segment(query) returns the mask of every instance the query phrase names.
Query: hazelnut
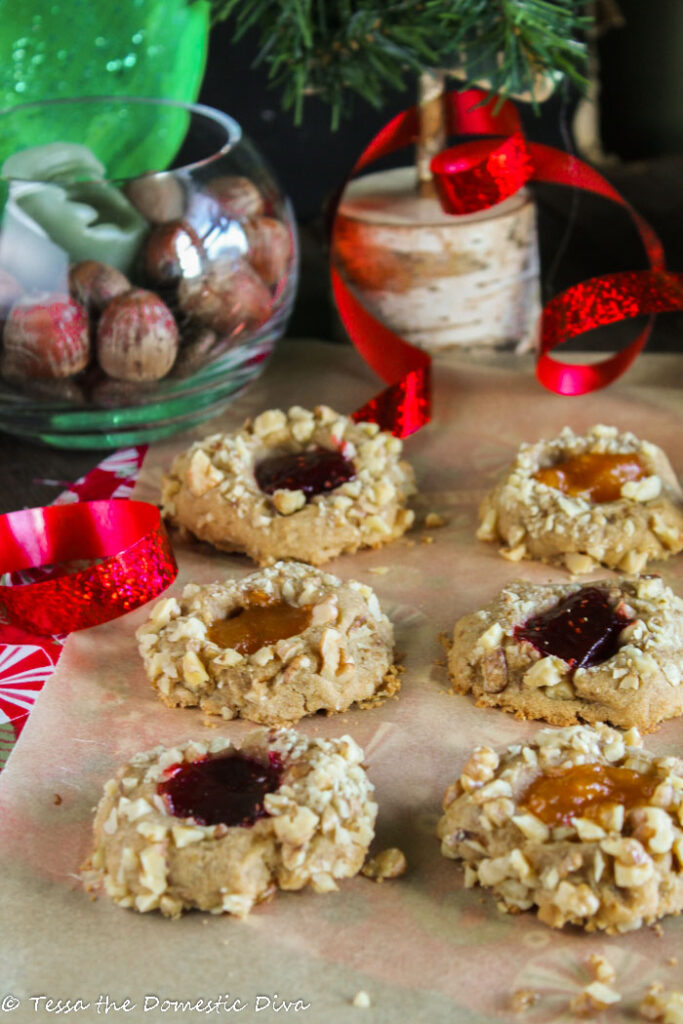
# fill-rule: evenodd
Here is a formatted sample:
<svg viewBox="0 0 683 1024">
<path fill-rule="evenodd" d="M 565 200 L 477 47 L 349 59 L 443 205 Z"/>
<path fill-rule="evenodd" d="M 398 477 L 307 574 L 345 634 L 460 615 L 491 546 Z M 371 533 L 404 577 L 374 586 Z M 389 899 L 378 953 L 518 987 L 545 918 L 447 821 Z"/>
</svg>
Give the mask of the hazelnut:
<svg viewBox="0 0 683 1024">
<path fill-rule="evenodd" d="M 183 332 L 181 346 L 173 368 L 172 377 L 177 378 L 182 378 L 190 376 L 215 357 L 217 347 L 224 351 L 225 345 L 217 345 L 216 333 L 210 328 L 196 324 L 190 324 Z"/>
<path fill-rule="evenodd" d="M 159 380 L 166 375 L 173 365 L 178 350 L 178 332 L 176 323 L 168 307 L 154 293 L 140 289 L 133 289 L 113 299 L 104 310 L 97 331 L 97 356 L 100 366 L 112 378 L 132 382 Z"/>
<path fill-rule="evenodd" d="M 83 370 L 89 361 L 90 349 L 87 313 L 81 305 L 67 295 L 58 293 L 46 293 L 41 295 L 28 296 L 18 302 L 11 308 L 3 331 L 4 349 L 2 360 L 2 372 L 5 377 L 18 380 L 66 378 Z"/>
<path fill-rule="evenodd" d="M 258 216 L 264 212 L 265 206 L 263 197 L 257 186 L 247 178 L 240 176 L 218 176 L 206 184 L 205 191 L 216 200 L 222 209 L 229 217 L 238 218 L 250 216 Z"/>
<path fill-rule="evenodd" d="M 249 245 L 248 260 L 267 286 L 274 287 L 282 279 L 286 272 L 292 252 L 292 242 L 289 231 L 284 223 L 268 216 L 250 219 L 245 225 L 245 231 Z"/>
<path fill-rule="evenodd" d="M 127 278 L 121 271 L 114 267 L 96 260 L 84 260 L 70 266 L 68 276 L 69 290 L 73 298 L 82 304 L 91 316 L 99 314 L 111 299 L 129 290 L 131 286 Z"/>
<path fill-rule="evenodd" d="M 185 194 L 182 184 L 173 174 L 165 172 L 147 174 L 126 183 L 123 190 L 129 200 L 142 216 L 154 224 L 161 224 L 180 219 L 183 215 L 185 208 Z"/>
<path fill-rule="evenodd" d="M 214 264 L 206 274 L 200 277 L 182 279 L 178 291 L 178 300 L 183 310 L 220 334 L 236 334 L 255 329 L 270 316 L 271 296 L 263 281 L 247 263 L 237 262 Z"/>
<path fill-rule="evenodd" d="M 195 276 L 200 273 L 205 259 L 205 253 L 201 240 L 190 224 L 183 220 L 176 220 L 159 226 L 152 230 L 145 245 L 143 263 L 146 274 L 157 283 L 172 283 L 186 276 Z"/>
<path fill-rule="evenodd" d="M 146 404 L 155 394 L 155 383 L 141 383 L 105 378 L 94 384 L 90 394 L 92 404 L 97 407 L 111 409 L 132 407 Z"/>
</svg>

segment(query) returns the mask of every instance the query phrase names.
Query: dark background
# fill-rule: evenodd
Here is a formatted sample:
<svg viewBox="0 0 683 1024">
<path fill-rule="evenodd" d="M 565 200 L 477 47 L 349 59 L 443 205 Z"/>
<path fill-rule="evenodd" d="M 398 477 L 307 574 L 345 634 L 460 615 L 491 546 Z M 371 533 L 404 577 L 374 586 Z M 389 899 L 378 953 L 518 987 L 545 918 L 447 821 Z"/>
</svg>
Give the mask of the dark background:
<svg viewBox="0 0 683 1024">
<path fill-rule="evenodd" d="M 313 97 L 306 103 L 303 124 L 294 126 L 291 114 L 280 111 L 279 95 L 268 87 L 266 68 L 252 66 L 257 49 L 254 36 L 234 45 L 227 25 L 219 25 L 212 32 L 209 60 L 200 100 L 233 114 L 264 155 L 293 202 L 299 224 L 302 256 L 300 289 L 288 332 L 289 337 L 312 337 L 328 341 L 340 335 L 329 293 L 324 217 L 325 204 L 345 178 L 364 146 L 391 116 L 414 102 L 414 84 L 409 79 L 403 92 L 389 92 L 380 112 L 358 100 L 352 117 L 331 133 L 328 109 Z M 670 268 L 683 271 L 683 27 L 683 0 L 618 0 L 627 24 L 604 34 L 599 42 L 601 140 L 609 160 L 598 168 L 653 226 L 663 241 Z M 543 299 L 591 275 L 646 267 L 642 246 L 628 216 L 612 203 L 569 189 L 536 186 Z M 103 452 L 69 452 L 47 449 L 0 434 L 0 511 L 51 502 L 62 487 L 40 484 L 40 479 L 75 480 L 101 460 Z M 529 138 L 571 150 L 571 124 L 578 97 L 574 89 L 562 90 L 543 105 L 537 118 L 529 108 L 521 108 Z M 658 316 L 649 345 L 651 351 L 681 351 L 683 313 Z M 572 343 L 574 348 L 605 349 L 635 337 L 634 324 L 625 324 Z M 404 163 L 413 157 L 407 152 L 398 159 Z"/>
</svg>

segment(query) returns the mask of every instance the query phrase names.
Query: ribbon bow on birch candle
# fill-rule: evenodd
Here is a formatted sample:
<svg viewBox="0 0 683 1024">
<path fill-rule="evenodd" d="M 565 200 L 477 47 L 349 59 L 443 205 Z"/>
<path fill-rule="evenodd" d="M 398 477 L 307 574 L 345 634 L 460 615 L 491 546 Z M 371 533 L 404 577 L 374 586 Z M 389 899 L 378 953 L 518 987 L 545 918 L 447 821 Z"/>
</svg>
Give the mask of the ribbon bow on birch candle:
<svg viewBox="0 0 683 1024">
<path fill-rule="evenodd" d="M 578 159 L 552 147 L 526 142 L 516 106 L 509 101 L 483 105 L 490 95 L 476 88 L 446 95 L 448 133 L 490 137 L 465 141 L 434 156 L 431 165 L 443 210 L 456 216 L 483 211 L 510 197 L 530 181 L 574 187 L 615 202 L 629 214 L 642 241 L 650 269 L 613 273 L 580 282 L 554 297 L 542 311 L 535 375 L 546 388 L 562 395 L 581 395 L 610 384 L 632 364 L 649 339 L 654 313 L 683 309 L 683 274 L 667 272 L 662 245 L 652 228 L 600 174 Z M 413 346 L 371 315 L 350 291 L 333 262 L 331 270 L 333 291 L 340 315 L 349 336 L 367 363 L 389 386 L 354 414 L 355 418 L 373 420 L 402 438 L 429 422 L 431 411 L 431 360 L 427 353 Z M 650 321 L 629 345 L 595 364 L 571 364 L 552 359 L 549 353 L 564 342 L 594 328 L 642 315 L 651 314 Z M 379 158 L 417 141 L 419 134 L 418 110 L 415 106 L 398 114 L 375 136 L 355 164 L 351 177 Z M 334 260 L 334 225 L 331 248 Z"/>
</svg>

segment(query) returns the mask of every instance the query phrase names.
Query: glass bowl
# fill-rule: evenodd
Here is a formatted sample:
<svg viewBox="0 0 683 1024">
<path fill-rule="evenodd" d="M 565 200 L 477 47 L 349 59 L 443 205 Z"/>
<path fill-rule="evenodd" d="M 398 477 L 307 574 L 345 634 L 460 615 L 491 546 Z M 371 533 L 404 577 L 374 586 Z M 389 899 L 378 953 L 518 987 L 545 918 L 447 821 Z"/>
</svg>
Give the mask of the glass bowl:
<svg viewBox="0 0 683 1024">
<path fill-rule="evenodd" d="M 172 101 L 108 97 L 61 100 L 22 105 L 0 111 L 0 317 L 3 326 L 0 359 L 0 430 L 63 448 L 98 448 L 142 443 L 162 438 L 214 415 L 259 374 L 287 323 L 295 298 L 298 270 L 297 234 L 292 208 L 259 154 L 232 118 L 210 107 Z"/>
</svg>

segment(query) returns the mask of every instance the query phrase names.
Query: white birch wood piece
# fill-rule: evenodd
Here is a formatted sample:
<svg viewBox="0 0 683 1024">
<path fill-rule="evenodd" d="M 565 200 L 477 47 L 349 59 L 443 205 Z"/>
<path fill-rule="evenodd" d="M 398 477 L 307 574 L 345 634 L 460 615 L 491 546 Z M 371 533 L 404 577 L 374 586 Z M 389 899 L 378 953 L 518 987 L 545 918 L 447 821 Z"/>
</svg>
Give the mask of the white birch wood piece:
<svg viewBox="0 0 683 1024">
<path fill-rule="evenodd" d="M 362 176 L 348 185 L 338 210 L 335 232 L 335 257 L 340 270 L 366 308 L 389 327 L 414 344 L 433 352 L 453 348 L 511 348 L 521 353 L 535 347 L 540 309 L 539 263 L 534 203 L 524 190 L 488 211 L 455 217 L 443 212 L 437 199 L 419 197 L 415 168 L 407 167 Z"/>
</svg>

